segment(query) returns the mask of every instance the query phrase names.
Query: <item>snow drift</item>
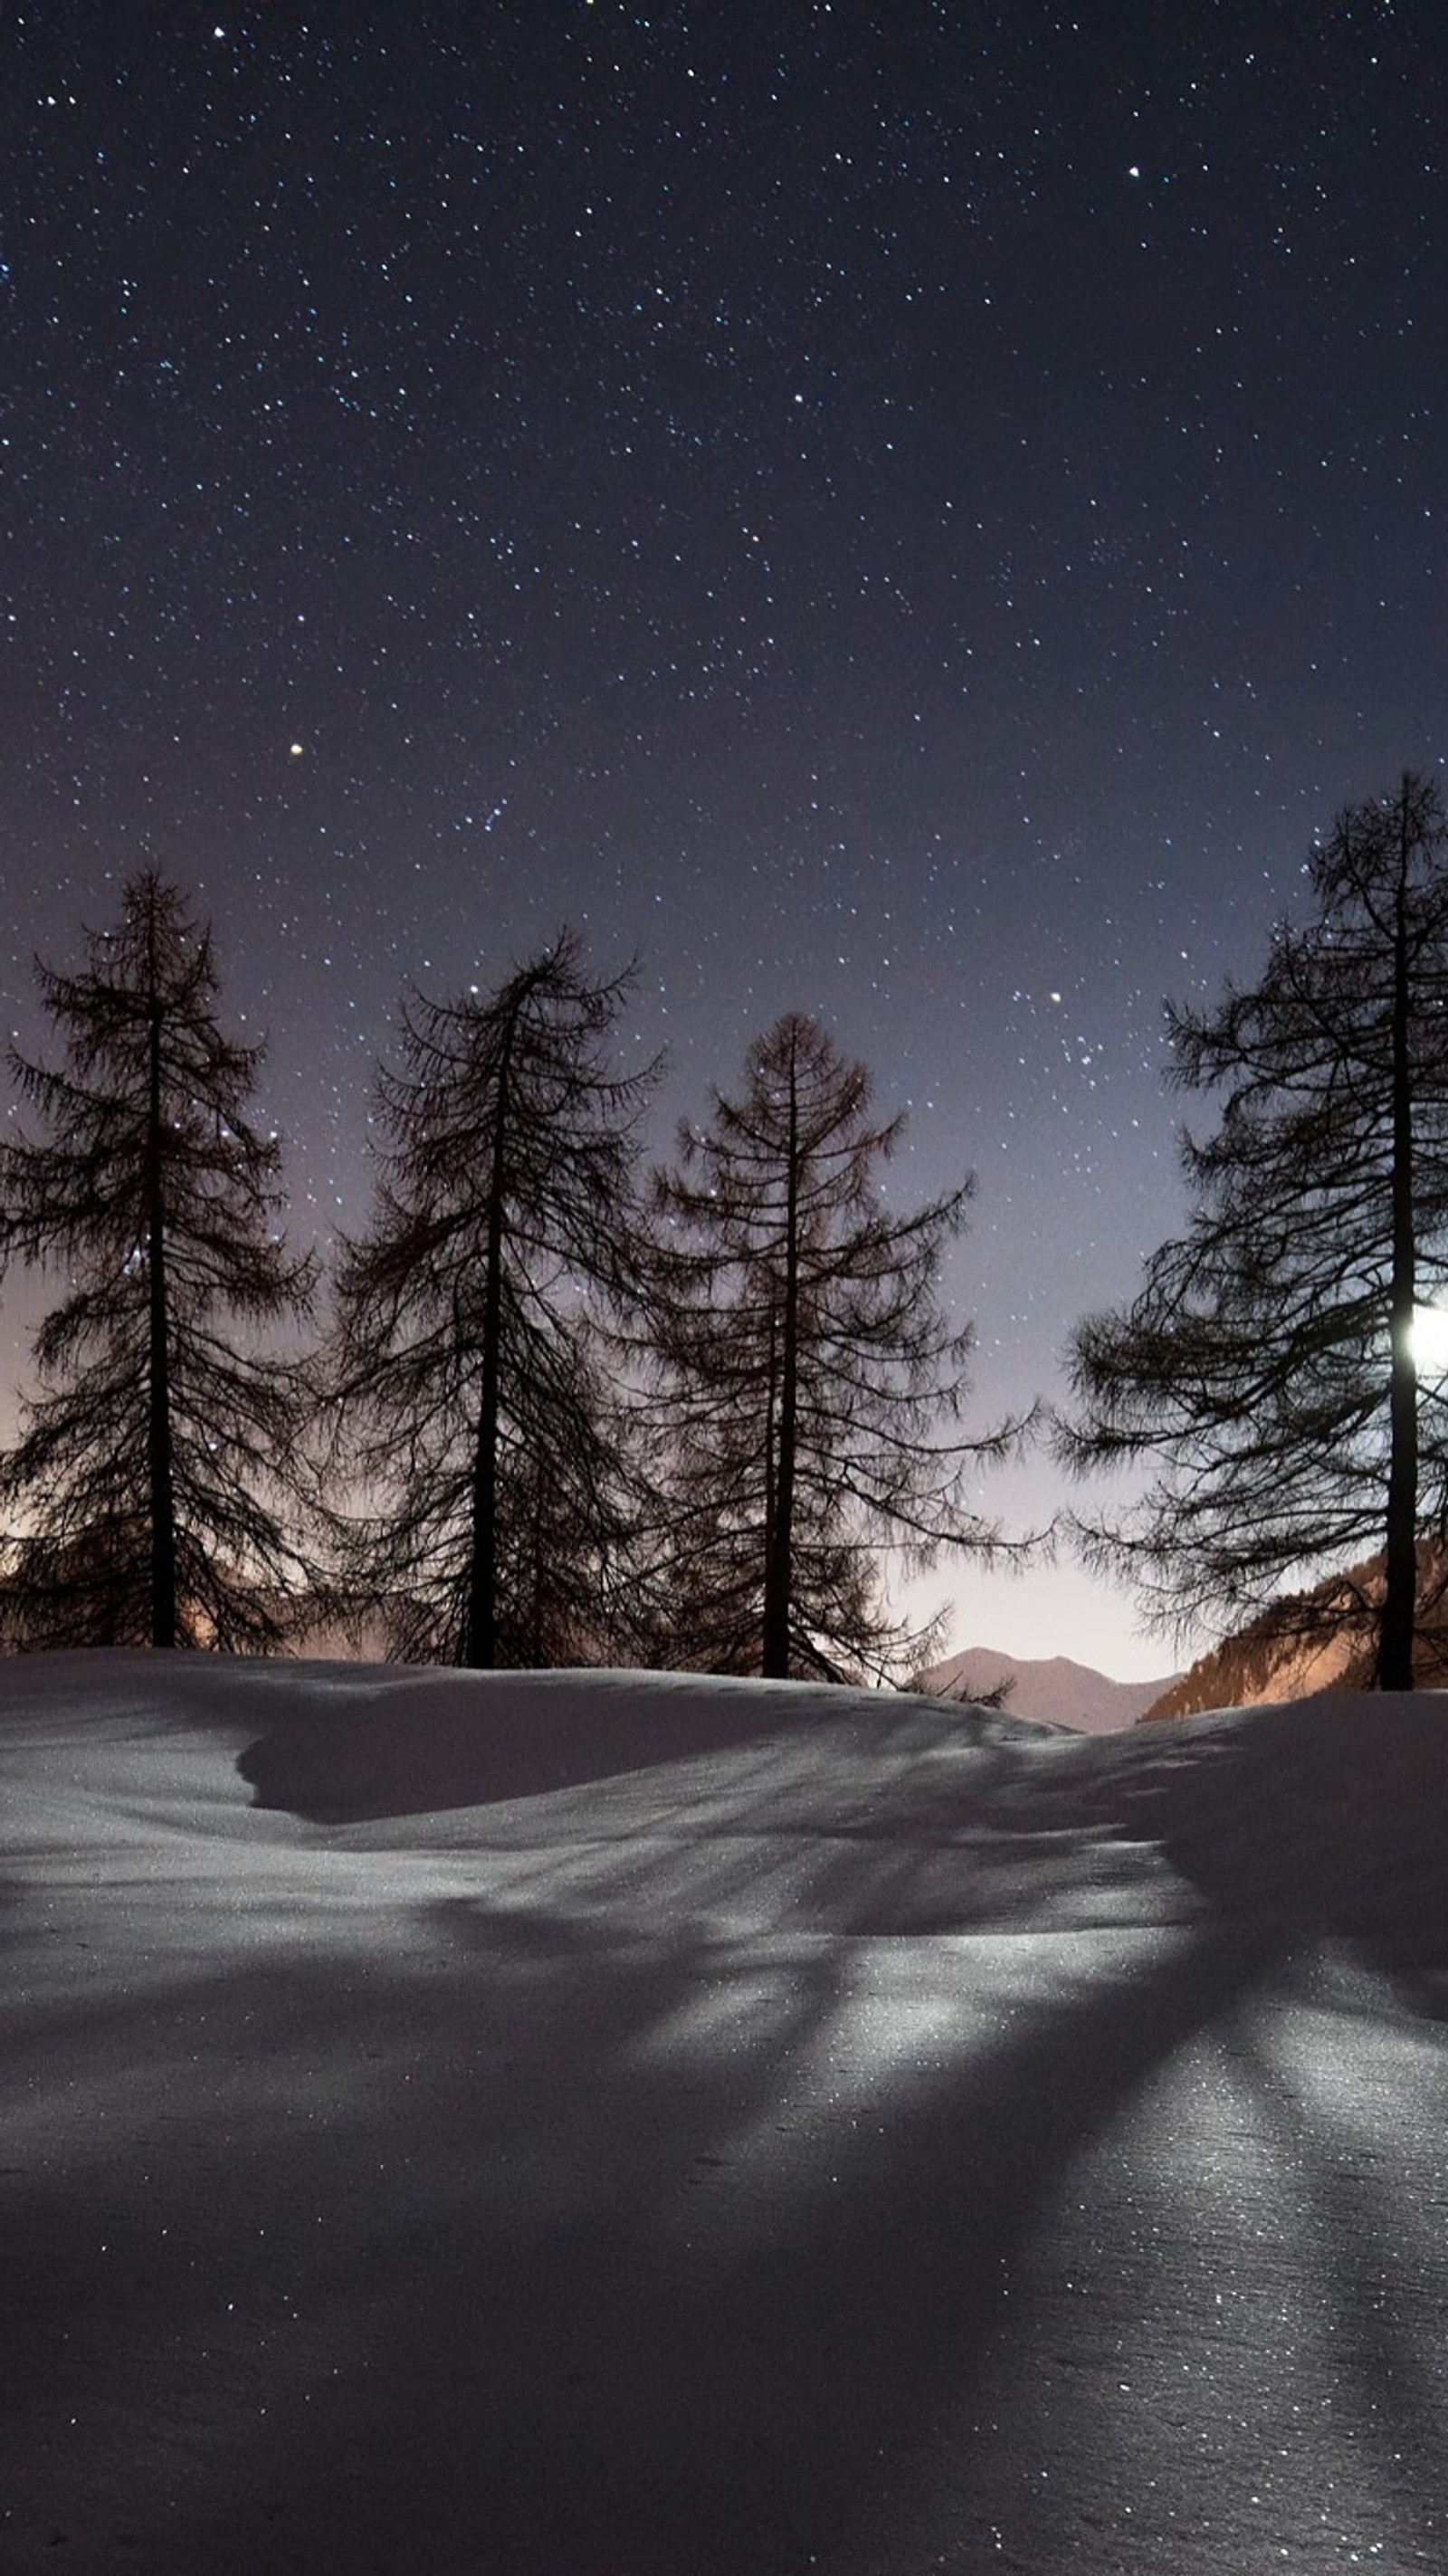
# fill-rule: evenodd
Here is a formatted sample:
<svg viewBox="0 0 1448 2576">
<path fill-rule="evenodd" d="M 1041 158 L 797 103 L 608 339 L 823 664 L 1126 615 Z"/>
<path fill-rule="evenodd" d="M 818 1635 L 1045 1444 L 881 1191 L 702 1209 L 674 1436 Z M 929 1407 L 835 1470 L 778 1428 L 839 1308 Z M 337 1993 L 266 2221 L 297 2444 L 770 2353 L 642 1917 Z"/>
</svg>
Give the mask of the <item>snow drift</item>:
<svg viewBox="0 0 1448 2576">
<path fill-rule="evenodd" d="M 1448 1902 L 1442 1859 L 1448 1713 L 1436 1699 L 1336 1699 L 1090 1741 L 926 1699 L 638 1674 L 490 1676 L 106 1654 L 0 1664 L 4 2094 L 0 2567 L 502 2576 L 905 2576 L 926 2568 L 1119 2571 L 1441 2566 L 1444 2554 Z"/>
</svg>

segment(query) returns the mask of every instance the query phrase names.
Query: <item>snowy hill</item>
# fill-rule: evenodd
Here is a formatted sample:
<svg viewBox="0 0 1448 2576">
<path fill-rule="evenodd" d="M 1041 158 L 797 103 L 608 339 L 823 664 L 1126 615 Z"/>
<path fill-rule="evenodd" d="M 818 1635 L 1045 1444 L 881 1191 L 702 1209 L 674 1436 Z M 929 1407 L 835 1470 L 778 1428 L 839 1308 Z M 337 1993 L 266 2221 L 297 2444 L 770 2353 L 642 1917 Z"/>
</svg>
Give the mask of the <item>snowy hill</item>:
<svg viewBox="0 0 1448 2576">
<path fill-rule="evenodd" d="M 1448 2280 L 1442 2108 L 1448 2073 L 1448 1727 L 1439 1701 L 1340 1699 L 1088 1740 L 913 1696 L 625 1674 L 490 1676 L 104 1654 L 0 1662 L 0 2268 L 0 2567 L 16 2576 L 682 2576 L 974 2576 L 1212 2576 L 1268 2567 L 1443 2566 Z"/>
<path fill-rule="evenodd" d="M 935 1695 L 964 1701 L 991 1690 L 1004 1679 L 1013 1684 L 1006 1704 L 1014 1717 L 1063 1725 L 1084 1733 L 1109 1733 L 1133 1724 L 1172 1686 L 1173 1676 L 1143 1683 L 1120 1682 L 1065 1657 L 1021 1660 L 987 1647 L 968 1648 L 922 1674 L 919 1687 Z"/>
</svg>

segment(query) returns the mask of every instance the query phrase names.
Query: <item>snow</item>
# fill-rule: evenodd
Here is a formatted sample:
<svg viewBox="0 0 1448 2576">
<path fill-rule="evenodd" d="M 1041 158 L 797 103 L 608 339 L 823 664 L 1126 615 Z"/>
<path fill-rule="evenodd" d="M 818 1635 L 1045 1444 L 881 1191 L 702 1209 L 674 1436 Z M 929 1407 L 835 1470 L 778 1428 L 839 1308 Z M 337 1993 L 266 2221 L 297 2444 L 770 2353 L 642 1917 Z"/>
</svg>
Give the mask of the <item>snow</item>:
<svg viewBox="0 0 1448 2576">
<path fill-rule="evenodd" d="M 285 2576 L 878 2576 L 1414 2569 L 1448 2564 L 1448 2096 L 1448 1903 L 1442 1864 L 1448 1710 L 1435 1698 L 1339 1699 L 1081 1739 L 923 1699 L 649 1675 L 482 1676 L 102 1654 L 0 1663 L 4 2122 L 0 2153 L 0 2568 Z"/>
</svg>

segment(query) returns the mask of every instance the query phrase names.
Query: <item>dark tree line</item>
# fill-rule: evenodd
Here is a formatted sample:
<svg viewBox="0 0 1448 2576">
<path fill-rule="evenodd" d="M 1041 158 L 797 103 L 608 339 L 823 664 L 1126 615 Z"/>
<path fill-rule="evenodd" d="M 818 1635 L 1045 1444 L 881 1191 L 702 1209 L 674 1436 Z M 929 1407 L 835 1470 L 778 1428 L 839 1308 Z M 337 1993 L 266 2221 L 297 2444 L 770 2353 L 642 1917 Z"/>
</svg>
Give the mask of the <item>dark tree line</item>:
<svg viewBox="0 0 1448 2576">
<path fill-rule="evenodd" d="M 397 1654 L 488 1666 L 624 1660 L 766 1675 L 901 1676 L 932 1644 L 892 1614 L 882 1555 L 929 1565 L 943 1546 L 987 1559 L 1009 1543 L 968 1507 L 966 1479 L 1025 1437 L 1026 1421 L 968 1440 L 961 1429 L 971 1340 L 942 1309 L 941 1266 L 968 1213 L 971 1185 L 901 1210 L 883 1187 L 902 1122 L 875 1115 L 869 1078 L 813 1019 L 789 1013 L 751 1047 L 740 1088 L 679 1129 L 675 1163 L 638 1184 L 639 1128 L 658 1068 L 619 1069 L 614 1048 L 630 979 L 595 979 L 568 933 L 484 995 L 408 999 L 374 1098 L 379 1147 L 370 1222 L 340 1247 L 329 1327 L 309 1347 L 317 1280 L 282 1242 L 279 1145 L 251 1112 L 261 1055 L 221 1029 L 212 942 L 174 887 L 142 873 L 77 973 L 38 970 L 63 1061 L 10 1060 L 27 1120 L 0 1150 L 0 1255 L 57 1276 L 62 1292 L 35 1335 L 36 1388 L 0 1466 L 4 1619 L 15 1642 L 278 1645 L 296 1616 L 370 1620 Z M 1126 1574 L 1163 1624 L 1371 1625 L 1380 1686 L 1406 1688 L 1448 1588 L 1448 1416 L 1444 1375 L 1421 1367 L 1414 1318 L 1448 1271 L 1448 823 L 1435 785 L 1409 774 L 1392 796 L 1348 808 L 1310 860 L 1311 916 L 1279 924 L 1260 980 L 1168 1018 L 1172 1080 L 1217 1107 L 1216 1125 L 1181 1139 L 1189 1223 L 1150 1258 L 1134 1301 L 1077 1326 L 1057 1453 L 1075 1470 L 1133 1465 L 1139 1489 L 1123 1512 L 1075 1515 L 1087 1560 Z"/>
<path fill-rule="evenodd" d="M 304 1336 L 316 1293 L 311 1263 L 287 1255 L 277 1223 L 280 1147 L 250 1116 L 261 1056 L 222 1033 L 211 944 L 175 888 L 148 872 L 126 886 L 118 929 L 90 936 L 82 975 L 38 974 L 65 1063 L 13 1065 L 39 1126 L 0 1154 L 0 1246 L 7 1258 L 65 1270 L 70 1290 L 41 1325 L 34 1350 L 40 1386 L 0 1467 L 8 1628 L 21 1644 L 132 1642 L 269 1647 L 319 1611 L 380 1631 L 395 1654 L 483 1666 L 622 1660 L 776 1675 L 904 1673 L 926 1645 L 888 1611 L 880 1548 L 896 1541 L 920 1564 L 947 1545 L 987 1555 L 1006 1543 L 964 1505 L 966 1472 L 1012 1445 L 1018 1425 L 971 1443 L 959 1431 L 969 1337 L 947 1324 L 938 1299 L 941 1260 L 963 1223 L 971 1185 L 910 1215 L 888 1213 L 879 1182 L 903 1123 L 871 1118 L 868 1078 L 813 1021 L 790 1015 L 752 1051 L 744 1095 L 680 1137 L 681 1169 L 639 1190 L 638 1129 L 658 1068 L 617 1069 L 613 1045 L 630 978 L 594 979 L 569 933 L 485 996 L 409 997 L 374 1099 L 379 1148 L 370 1223 L 340 1246 L 330 1327 L 312 1349 L 278 1350 L 278 1332 Z"/>
</svg>

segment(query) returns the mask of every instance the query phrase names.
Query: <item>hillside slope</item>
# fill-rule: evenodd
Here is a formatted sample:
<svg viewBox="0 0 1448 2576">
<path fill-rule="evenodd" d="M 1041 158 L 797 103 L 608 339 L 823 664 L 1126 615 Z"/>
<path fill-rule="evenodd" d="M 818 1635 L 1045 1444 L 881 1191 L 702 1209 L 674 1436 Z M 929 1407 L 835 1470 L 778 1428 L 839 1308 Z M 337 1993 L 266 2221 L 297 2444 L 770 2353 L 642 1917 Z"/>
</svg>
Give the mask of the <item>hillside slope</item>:
<svg viewBox="0 0 1448 2576">
<path fill-rule="evenodd" d="M 1290 1702 L 1331 1690 L 1371 1688 L 1377 1651 L 1372 1619 L 1383 1594 L 1383 1558 L 1379 1555 L 1329 1577 L 1311 1589 L 1285 1597 L 1198 1659 L 1143 1714 L 1154 1720 L 1202 1713 L 1215 1709 Z M 1425 1544 L 1419 1551 L 1419 1634 L 1415 1648 L 1415 1678 L 1422 1689 L 1448 1685 L 1448 1555 Z"/>
</svg>

